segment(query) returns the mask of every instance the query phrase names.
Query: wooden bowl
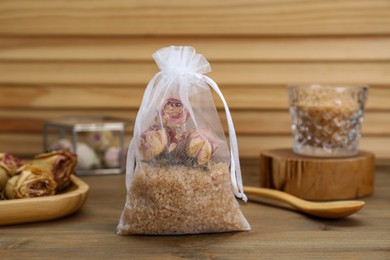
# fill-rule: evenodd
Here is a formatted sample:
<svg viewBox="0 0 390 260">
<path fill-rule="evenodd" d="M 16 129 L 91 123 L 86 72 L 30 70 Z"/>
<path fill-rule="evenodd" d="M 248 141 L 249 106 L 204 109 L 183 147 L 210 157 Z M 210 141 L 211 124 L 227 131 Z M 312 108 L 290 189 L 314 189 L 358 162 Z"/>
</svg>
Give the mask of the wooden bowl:
<svg viewBox="0 0 390 260">
<path fill-rule="evenodd" d="M 6 200 L 0 201 L 0 225 L 15 224 L 50 220 L 62 217 L 73 213 L 80 209 L 86 201 L 89 189 L 89 186 L 81 180 L 75 176 L 71 176 L 72 184 L 62 193 L 51 196 L 33 198 Z"/>
<path fill-rule="evenodd" d="M 375 172 L 375 157 L 373 153 L 361 151 L 355 156 L 342 158 L 324 158 L 304 156 L 296 154 L 291 149 L 286 148 L 265 151 L 260 154 L 260 186 L 283 191 L 304 199 L 321 201 L 330 200 L 336 200 L 353 199 L 370 195 L 373 193 Z"/>
</svg>

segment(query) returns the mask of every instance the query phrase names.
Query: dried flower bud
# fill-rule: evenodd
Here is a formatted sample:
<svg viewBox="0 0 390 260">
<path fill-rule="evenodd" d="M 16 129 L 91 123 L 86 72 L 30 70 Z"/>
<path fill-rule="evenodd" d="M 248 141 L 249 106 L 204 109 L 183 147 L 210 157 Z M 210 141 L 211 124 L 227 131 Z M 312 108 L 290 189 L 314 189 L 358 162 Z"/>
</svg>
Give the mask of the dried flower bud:
<svg viewBox="0 0 390 260">
<path fill-rule="evenodd" d="M 213 147 L 212 143 L 210 142 L 210 138 L 203 136 L 197 130 L 193 130 L 190 134 L 188 138 L 186 149 L 186 155 L 192 158 L 195 158 L 198 164 L 200 165 L 207 164 L 211 158 L 214 150 Z"/>
<path fill-rule="evenodd" d="M 183 140 L 183 134 L 180 133 L 180 131 L 176 131 L 172 129 L 168 128 L 167 127 L 166 131 L 168 139 L 167 151 L 170 153 L 174 151 L 178 146 L 180 143 L 181 142 L 182 142 L 186 140 Z"/>
<path fill-rule="evenodd" d="M 20 168 L 22 165 L 22 160 L 8 153 L 0 153 L 0 163 L 4 164 L 3 165 L 3 169 L 4 167 L 8 172 L 9 177 L 13 176 L 19 167 Z"/>
<path fill-rule="evenodd" d="M 95 168 L 101 168 L 101 162 L 98 156 L 94 150 L 89 146 L 85 143 L 77 143 L 76 147 L 77 157 L 77 168 L 81 170 L 87 170 Z"/>
<path fill-rule="evenodd" d="M 159 126 L 158 125 L 154 125 L 145 130 L 144 132 L 140 137 L 138 141 L 138 147 L 141 157 L 142 160 L 144 160 L 148 161 L 154 159 L 155 157 L 163 152 L 168 143 L 168 139 L 166 131 Z"/>
<path fill-rule="evenodd" d="M 51 150 L 68 150 L 73 151 L 74 149 L 73 145 L 71 141 L 65 138 L 63 138 L 58 140 L 51 145 Z"/>
<path fill-rule="evenodd" d="M 118 147 L 111 147 L 107 149 L 104 155 L 104 162 L 107 167 L 112 168 L 116 168 L 120 167 L 121 161 L 121 154 L 122 156 L 121 149 Z"/>
<path fill-rule="evenodd" d="M 6 184 L 10 177 L 8 173 L 8 169 L 4 164 L 0 162 L 0 199 L 4 199 L 3 192 Z"/>
<path fill-rule="evenodd" d="M 174 98 L 170 98 L 165 101 L 165 102 L 161 113 L 163 122 L 168 128 L 176 128 L 181 126 L 185 124 L 189 117 L 190 116 L 188 111 L 184 106 L 180 100 Z"/>
<path fill-rule="evenodd" d="M 44 171 L 52 174 L 57 184 L 57 190 L 59 191 L 67 187 L 71 182 L 70 177 L 73 173 L 77 163 L 77 159 L 76 155 L 67 150 L 61 150 L 59 151 L 55 151 L 47 153 L 37 155 L 31 163 L 31 166 L 38 168 Z"/>
<path fill-rule="evenodd" d="M 0 199 L 5 199 L 4 194 L 4 192 L 6 184 L 11 177 L 16 174 L 18 168 L 19 169 L 21 165 L 22 167 L 22 161 L 18 158 L 8 153 L 0 153 Z"/>
<path fill-rule="evenodd" d="M 99 151 L 103 151 L 107 149 L 109 147 L 113 140 L 113 133 L 110 131 L 94 131 L 96 132 L 92 132 L 88 133 L 87 137 L 87 141 L 90 146 L 95 149 Z"/>
<path fill-rule="evenodd" d="M 53 178 L 52 174 L 30 165 L 24 165 L 19 171 L 18 169 L 18 174 L 9 179 L 5 187 L 5 194 L 8 199 L 28 198 L 45 196 L 50 195 L 54 195 L 56 190 L 56 183 Z"/>
</svg>

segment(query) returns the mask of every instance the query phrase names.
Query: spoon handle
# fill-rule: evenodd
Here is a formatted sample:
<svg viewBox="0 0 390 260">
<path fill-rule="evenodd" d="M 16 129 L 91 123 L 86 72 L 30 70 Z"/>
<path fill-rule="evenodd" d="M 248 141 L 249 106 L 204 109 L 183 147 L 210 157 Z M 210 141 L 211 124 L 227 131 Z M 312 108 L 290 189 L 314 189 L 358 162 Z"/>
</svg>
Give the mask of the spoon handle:
<svg viewBox="0 0 390 260">
<path fill-rule="evenodd" d="M 249 195 L 254 195 L 273 199 L 284 202 L 292 206 L 300 211 L 310 215 L 318 217 L 335 219 L 336 218 L 342 218 L 353 214 L 359 210 L 365 205 L 365 201 L 339 201 L 321 202 L 317 202 L 307 201 L 294 196 L 285 192 L 267 188 L 253 187 L 245 186 L 243 191 Z"/>
<path fill-rule="evenodd" d="M 288 193 L 272 189 L 267 188 L 253 187 L 249 186 L 245 186 L 243 191 L 249 195 L 254 195 L 268 198 L 273 199 L 284 202 L 298 209 L 301 209 L 301 206 L 307 204 L 308 202 L 289 194 Z"/>
</svg>

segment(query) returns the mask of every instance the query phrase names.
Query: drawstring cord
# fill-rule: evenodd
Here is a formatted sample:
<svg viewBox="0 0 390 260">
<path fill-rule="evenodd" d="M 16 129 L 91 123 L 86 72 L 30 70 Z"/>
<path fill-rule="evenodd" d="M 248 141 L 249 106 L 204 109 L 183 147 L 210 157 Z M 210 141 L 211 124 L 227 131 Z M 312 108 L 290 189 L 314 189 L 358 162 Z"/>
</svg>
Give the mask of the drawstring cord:
<svg viewBox="0 0 390 260">
<path fill-rule="evenodd" d="M 206 82 L 218 95 L 222 101 L 224 106 L 225 111 L 228 125 L 229 136 L 230 148 L 231 162 L 230 169 L 231 179 L 235 196 L 242 199 L 245 202 L 247 202 L 247 197 L 244 193 L 241 173 L 239 157 L 237 139 L 235 130 L 233 122 L 228 105 L 221 91 L 215 81 L 210 78 L 206 76 L 202 75 L 202 76 Z"/>
</svg>

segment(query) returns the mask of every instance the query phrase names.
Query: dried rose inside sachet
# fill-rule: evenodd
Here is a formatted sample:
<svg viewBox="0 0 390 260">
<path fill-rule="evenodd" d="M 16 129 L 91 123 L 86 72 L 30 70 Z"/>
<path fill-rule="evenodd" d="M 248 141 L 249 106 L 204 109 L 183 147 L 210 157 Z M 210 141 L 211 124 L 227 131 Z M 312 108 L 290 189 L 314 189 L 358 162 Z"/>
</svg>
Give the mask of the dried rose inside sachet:
<svg viewBox="0 0 390 260">
<path fill-rule="evenodd" d="M 173 98 L 168 98 L 163 105 L 160 116 L 157 116 L 154 124 L 146 129 L 141 135 L 138 141 L 138 147 L 142 160 L 146 161 L 150 161 L 152 160 L 164 152 L 170 153 L 176 149 L 179 144 L 185 142 L 184 137 L 185 133 L 184 126 L 190 117 L 189 113 L 180 100 Z"/>
<path fill-rule="evenodd" d="M 140 153 L 142 159 L 148 161 L 153 159 L 164 151 L 168 143 L 168 139 L 167 135 L 166 130 L 157 125 L 153 125 L 144 131 L 142 135 L 140 137 L 138 145 Z"/>
<path fill-rule="evenodd" d="M 180 100 L 173 98 L 168 98 L 165 102 L 161 111 L 161 116 L 156 117 L 155 123 L 146 129 L 141 135 L 138 141 L 138 147 L 142 160 L 147 161 L 153 160 L 156 157 L 164 152 L 164 151 L 169 153 L 173 151 L 182 140 L 184 123 L 185 124 L 190 116 L 188 110 L 184 106 Z"/>
<path fill-rule="evenodd" d="M 77 164 L 77 159 L 76 155 L 67 150 L 58 150 L 60 151 L 55 151 L 47 153 L 37 155 L 31 163 L 32 166 L 39 168 L 43 170 L 52 174 L 57 185 L 57 191 L 60 191 L 68 186 L 71 182 L 70 178 Z"/>
<path fill-rule="evenodd" d="M 208 163 L 211 159 L 212 156 L 216 149 L 216 145 L 213 142 L 213 138 L 211 134 L 206 131 L 204 131 L 202 135 L 198 130 L 192 130 L 194 131 L 190 131 L 187 142 L 186 147 L 186 154 L 191 158 L 195 159 L 198 165 L 204 165 Z"/>
<path fill-rule="evenodd" d="M 190 115 L 187 109 L 180 100 L 173 98 L 168 98 L 165 102 L 161 111 L 161 117 L 157 117 L 154 124 L 145 130 L 141 135 L 138 142 L 138 147 L 142 161 L 150 161 L 154 159 L 158 159 L 159 154 L 170 153 L 169 157 L 170 163 L 187 164 L 192 161 L 196 165 L 200 165 L 207 166 L 213 155 L 216 149 L 215 139 L 212 133 L 207 129 L 187 129 L 186 125 L 191 119 Z M 159 119 L 162 119 L 160 123 L 159 125 Z"/>
<path fill-rule="evenodd" d="M 11 199 L 28 198 L 46 196 L 55 194 L 57 184 L 54 180 L 53 176 L 48 172 L 30 165 L 25 165 L 20 169 L 19 169 L 16 175 L 9 179 L 5 187 L 5 194 L 6 198 Z"/>
<path fill-rule="evenodd" d="M 186 123 L 190 116 L 189 112 L 188 111 L 180 100 L 174 98 L 170 98 L 165 101 L 161 114 L 162 120 L 164 124 L 165 125 L 169 128 L 174 128 L 172 129 L 178 128 L 182 126 Z"/>
</svg>

